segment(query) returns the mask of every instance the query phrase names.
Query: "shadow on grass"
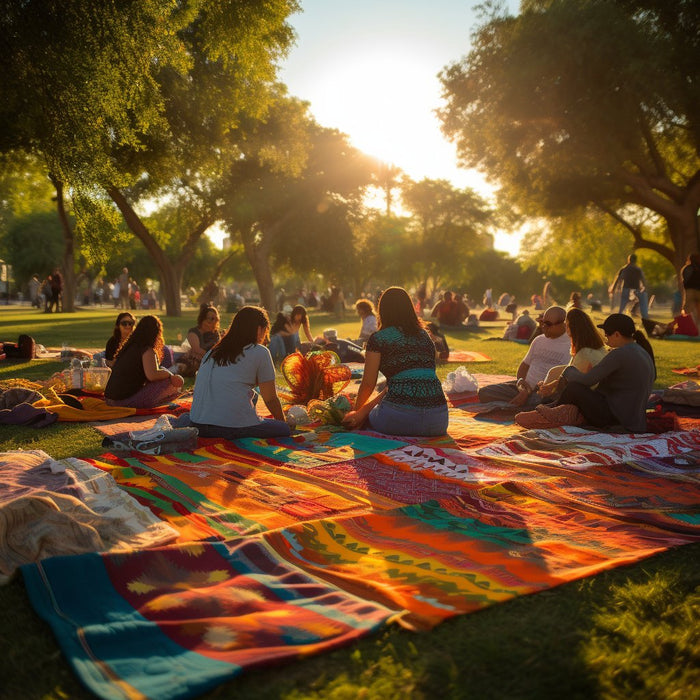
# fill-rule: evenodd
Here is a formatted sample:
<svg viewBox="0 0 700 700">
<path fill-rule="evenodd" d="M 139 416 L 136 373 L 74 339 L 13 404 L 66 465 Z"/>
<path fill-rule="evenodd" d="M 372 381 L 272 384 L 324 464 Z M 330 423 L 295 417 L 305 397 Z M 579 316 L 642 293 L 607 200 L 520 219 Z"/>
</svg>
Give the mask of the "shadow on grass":
<svg viewBox="0 0 700 700">
<path fill-rule="evenodd" d="M 700 581 L 700 543 L 668 551 L 633 566 L 624 567 L 534 595 L 522 597 L 477 613 L 448 621 L 428 633 L 414 634 L 393 627 L 341 650 L 283 666 L 250 672 L 205 694 L 203 698 L 380 698 L 573 698 L 650 696 L 643 691 L 664 686 L 666 697 L 691 697 L 699 678 L 693 652 L 679 647 L 697 637 L 699 618 L 695 589 Z M 49 627 L 32 612 L 20 577 L 0 589 L 0 698 L 90 698 L 59 652 Z M 661 650 L 652 656 L 637 641 L 642 634 Z"/>
</svg>

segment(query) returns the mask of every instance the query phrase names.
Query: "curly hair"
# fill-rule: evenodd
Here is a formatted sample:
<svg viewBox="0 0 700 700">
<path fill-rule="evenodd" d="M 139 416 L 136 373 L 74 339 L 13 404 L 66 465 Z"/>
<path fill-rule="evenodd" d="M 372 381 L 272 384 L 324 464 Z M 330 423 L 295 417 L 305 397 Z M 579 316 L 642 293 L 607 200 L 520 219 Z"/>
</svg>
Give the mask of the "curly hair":
<svg viewBox="0 0 700 700">
<path fill-rule="evenodd" d="M 141 348 L 153 348 L 160 362 L 163 357 L 164 338 L 163 337 L 163 327 L 162 323 L 158 317 L 152 315 L 148 315 L 141 318 L 135 327 L 134 330 L 125 343 L 120 347 L 115 355 L 115 359 L 130 347 L 135 346 Z"/>
<path fill-rule="evenodd" d="M 358 312 L 362 311 L 370 315 L 375 315 L 375 309 L 373 303 L 369 300 L 365 298 L 361 298 L 355 302 L 355 308 Z"/>
</svg>

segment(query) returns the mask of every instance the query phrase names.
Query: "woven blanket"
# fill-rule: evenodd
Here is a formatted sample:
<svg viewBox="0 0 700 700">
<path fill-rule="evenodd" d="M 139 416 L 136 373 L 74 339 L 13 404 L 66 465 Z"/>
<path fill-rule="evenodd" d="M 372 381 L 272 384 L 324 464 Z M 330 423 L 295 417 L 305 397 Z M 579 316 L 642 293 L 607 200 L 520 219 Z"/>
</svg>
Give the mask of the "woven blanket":
<svg viewBox="0 0 700 700">
<path fill-rule="evenodd" d="M 22 567 L 27 589 L 37 612 L 50 623 L 77 674 L 101 698 L 144 696 L 167 699 L 193 697 L 246 669 L 336 648 L 395 621 L 411 629 L 428 629 L 442 620 L 648 557 L 667 548 L 700 540 L 700 430 L 655 435 L 612 435 L 575 428 L 523 431 L 512 425 L 484 421 L 458 408 L 451 408 L 449 436 L 393 439 L 374 433 L 350 433 L 327 427 L 302 432 L 285 440 L 200 440 L 198 450 L 161 456 L 104 454 L 90 464 L 110 474 L 121 488 L 179 532 L 178 541 L 166 546 L 53 558 Z"/>
<path fill-rule="evenodd" d="M 148 509 L 140 506 L 120 489 L 108 474 L 80 460 L 71 459 L 55 461 L 42 451 L 0 453 L 0 579 L 0 583 L 7 581 L 19 566 L 55 555 L 153 546 L 175 540 L 178 532 L 160 520 Z"/>
</svg>

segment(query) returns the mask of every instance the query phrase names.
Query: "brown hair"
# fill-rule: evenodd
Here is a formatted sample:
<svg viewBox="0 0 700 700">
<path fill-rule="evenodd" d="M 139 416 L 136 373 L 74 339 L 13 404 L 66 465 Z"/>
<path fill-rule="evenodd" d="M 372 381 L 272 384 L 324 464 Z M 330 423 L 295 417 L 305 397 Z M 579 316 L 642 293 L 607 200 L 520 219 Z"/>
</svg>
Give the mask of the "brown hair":
<svg viewBox="0 0 700 700">
<path fill-rule="evenodd" d="M 569 334 L 571 338 L 572 352 L 574 354 L 582 349 L 586 347 L 597 349 L 604 347 L 604 342 L 602 337 L 589 315 L 584 311 L 578 308 L 571 308 L 566 315 L 566 321 Z"/>
<path fill-rule="evenodd" d="M 134 345 L 140 348 L 152 348 L 155 352 L 159 360 L 162 360 L 164 343 L 162 323 L 158 317 L 152 315 L 148 315 L 141 318 L 135 327 L 134 330 L 125 343 L 120 347 L 115 355 L 115 360 L 130 347 Z"/>
<path fill-rule="evenodd" d="M 218 365 L 222 366 L 236 363 L 243 353 L 245 346 L 258 343 L 258 328 L 265 327 L 268 331 L 270 326 L 269 318 L 265 309 L 254 306 L 244 306 L 237 312 L 225 334 L 211 350 L 211 358 Z"/>
<path fill-rule="evenodd" d="M 378 305 L 378 314 L 379 318 L 378 325 L 380 329 L 392 326 L 400 328 L 408 335 L 417 335 L 425 326 L 424 322 L 418 318 L 414 307 L 406 290 L 400 287 L 394 286 L 386 289 L 380 297 Z"/>
<path fill-rule="evenodd" d="M 370 315 L 375 315 L 375 311 L 373 303 L 369 300 L 365 298 L 361 298 L 355 302 L 355 308 L 358 312 L 363 311 Z"/>
<path fill-rule="evenodd" d="M 200 328 L 206 317 L 211 310 L 217 315 L 217 321 L 215 330 L 219 330 L 219 316 L 218 309 L 214 305 L 210 304 L 203 303 L 201 304 L 197 319 L 197 327 Z"/>
</svg>

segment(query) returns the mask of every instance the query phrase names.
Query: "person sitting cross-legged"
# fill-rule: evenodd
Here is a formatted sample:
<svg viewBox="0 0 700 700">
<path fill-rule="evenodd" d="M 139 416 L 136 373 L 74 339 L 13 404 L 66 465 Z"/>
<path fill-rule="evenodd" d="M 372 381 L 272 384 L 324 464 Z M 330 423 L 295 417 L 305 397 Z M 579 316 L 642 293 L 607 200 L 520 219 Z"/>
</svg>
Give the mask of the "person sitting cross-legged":
<svg viewBox="0 0 700 700">
<path fill-rule="evenodd" d="M 537 409 L 545 419 L 557 420 L 559 411 L 575 406 L 582 415 L 580 423 L 600 429 L 615 429 L 632 432 L 646 432 L 646 409 L 656 376 L 654 353 L 647 339 L 642 332 L 636 329 L 632 318 L 624 314 L 617 313 L 610 315 L 600 327 L 604 332 L 607 345 L 612 349 L 586 374 L 571 366 L 566 368 L 562 375 L 565 386 L 556 406 L 551 407 L 541 406 Z M 561 426 L 567 422 L 558 422 Z"/>
<path fill-rule="evenodd" d="M 566 312 L 561 306 L 551 306 L 545 312 L 539 322 L 543 333 L 534 338 L 516 373 L 516 380 L 485 386 L 478 390 L 478 399 L 482 404 L 497 401 L 508 402 L 516 406 L 535 405 L 542 402 L 543 398 L 536 390 L 537 384 L 545 379 L 548 372 L 554 366 L 568 364 L 570 359 L 570 339 L 566 332 L 565 322 Z"/>
</svg>

